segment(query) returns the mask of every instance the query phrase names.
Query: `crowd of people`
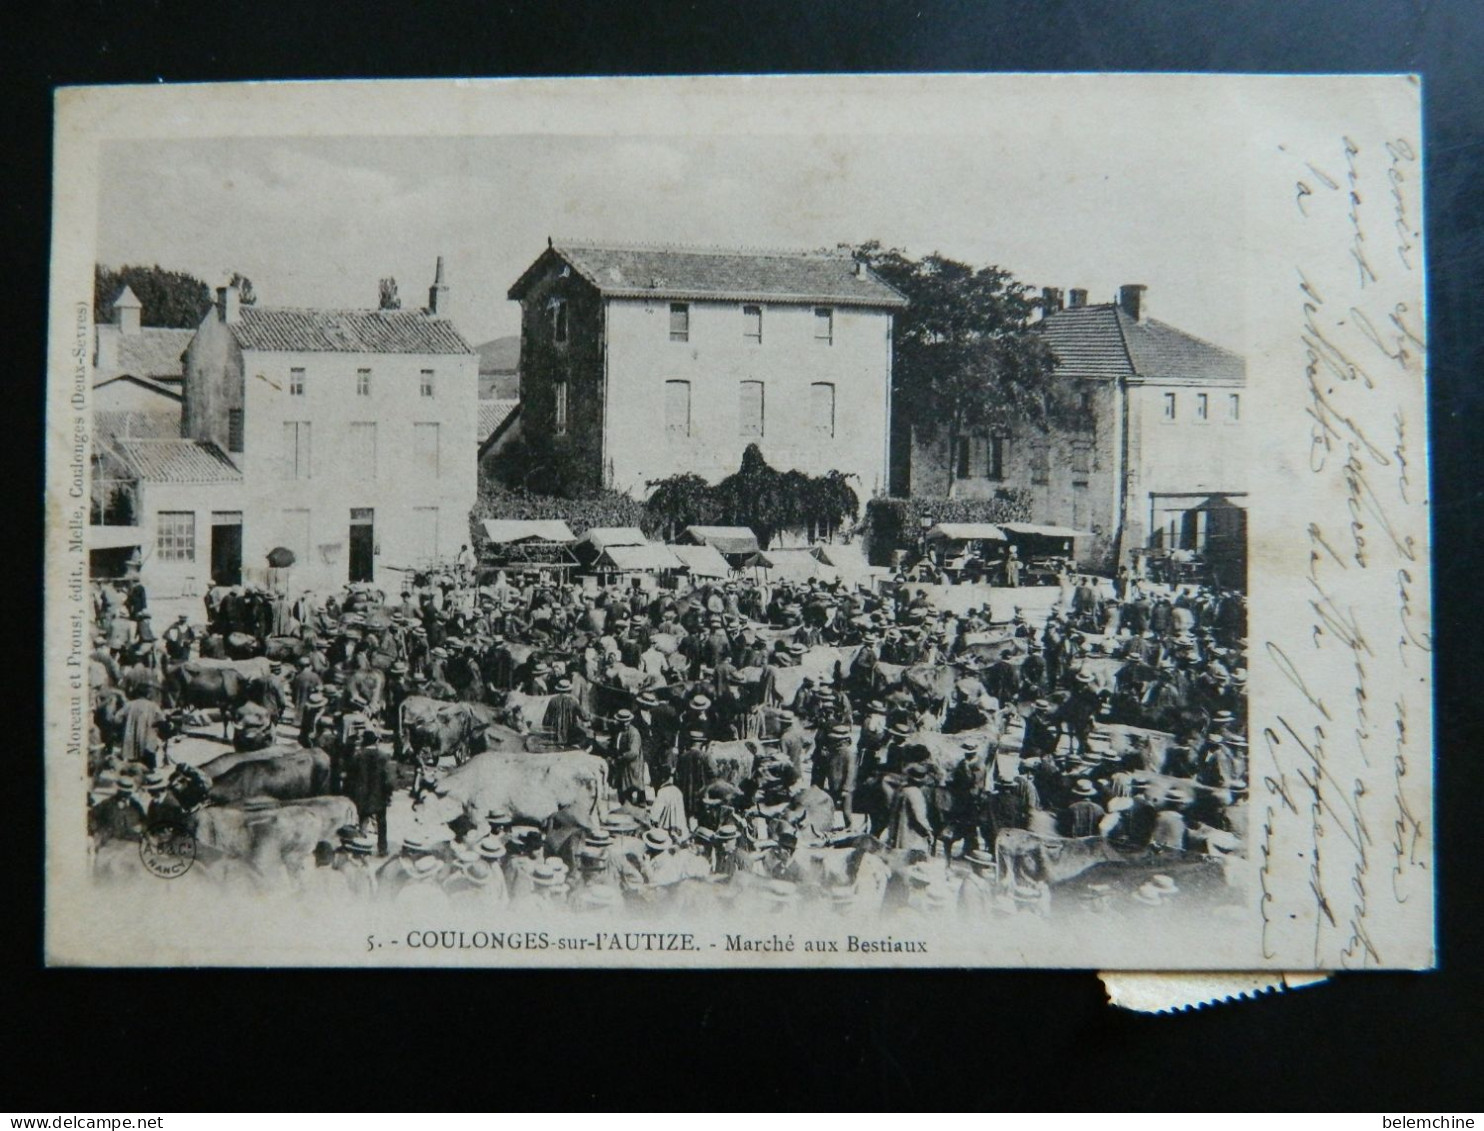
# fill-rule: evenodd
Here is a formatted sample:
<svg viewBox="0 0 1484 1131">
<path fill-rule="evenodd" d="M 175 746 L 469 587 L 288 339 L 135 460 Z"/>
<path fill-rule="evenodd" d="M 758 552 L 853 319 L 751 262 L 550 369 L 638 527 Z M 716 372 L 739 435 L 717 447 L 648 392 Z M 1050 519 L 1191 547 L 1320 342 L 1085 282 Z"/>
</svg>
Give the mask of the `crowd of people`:
<svg viewBox="0 0 1484 1131">
<path fill-rule="evenodd" d="M 260 661 L 240 700 L 224 708 L 238 752 L 297 745 L 329 755 L 331 790 L 353 801 L 357 819 L 323 842 L 294 882 L 388 899 L 436 890 L 449 898 L 556 901 L 577 906 L 674 900 L 700 885 L 768 907 L 820 895 L 845 909 L 886 904 L 918 912 L 992 905 L 1044 909 L 1051 878 L 1033 864 L 1009 868 L 995 846 L 1009 829 L 1047 840 L 1099 840 L 1130 859 L 1177 862 L 1242 852 L 1246 776 L 1245 597 L 1235 592 L 1193 586 L 1173 591 L 1132 578 L 1067 577 L 1045 618 L 1014 606 L 950 611 L 939 590 L 896 577 L 874 589 L 817 581 L 773 584 L 742 578 L 684 589 L 570 583 L 546 573 L 498 574 L 482 586 L 462 567 L 421 575 L 392 594 L 357 585 L 329 595 L 214 586 L 197 620 L 185 613 L 157 631 L 138 581 L 95 586 L 92 825 L 111 836 L 138 837 L 160 816 L 184 817 L 172 739 L 205 721 L 178 675 L 195 659 Z M 504 810 L 442 824 L 419 813 L 435 811 L 441 780 L 469 751 L 416 750 L 401 728 L 411 698 L 476 705 L 492 723 L 531 732 L 532 749 L 593 751 L 607 762 L 610 803 L 598 828 L 557 812 L 540 821 Z M 1179 898 L 1172 875 L 1156 869 L 1127 897 L 1151 906 Z"/>
</svg>

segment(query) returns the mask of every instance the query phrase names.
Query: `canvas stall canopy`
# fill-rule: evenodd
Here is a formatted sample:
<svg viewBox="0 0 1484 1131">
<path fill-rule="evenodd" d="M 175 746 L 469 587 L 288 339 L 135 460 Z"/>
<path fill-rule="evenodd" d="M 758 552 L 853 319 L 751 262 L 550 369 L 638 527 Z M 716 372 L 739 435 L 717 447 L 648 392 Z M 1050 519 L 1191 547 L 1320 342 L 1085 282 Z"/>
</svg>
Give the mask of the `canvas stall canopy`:
<svg viewBox="0 0 1484 1131">
<path fill-rule="evenodd" d="M 489 543 L 485 550 L 486 564 L 518 569 L 564 570 L 579 564 L 570 549 L 575 537 L 565 523 L 559 520 L 504 520 L 484 519 L 481 524 Z"/>
<path fill-rule="evenodd" d="M 996 541 L 1003 542 L 1008 540 L 1001 527 L 988 523 L 940 523 L 931 528 L 926 537 L 928 542 L 965 542 Z"/>
<path fill-rule="evenodd" d="M 745 564 L 758 572 L 762 580 L 770 582 L 786 581 L 797 582 L 816 580 L 831 582 L 837 580 L 838 574 L 836 570 L 819 559 L 811 548 L 775 549 L 755 554 Z"/>
<path fill-rule="evenodd" d="M 594 562 L 593 569 L 598 572 L 639 573 L 657 574 L 670 571 L 678 571 L 686 568 L 685 563 L 678 557 L 673 548 L 662 544 L 645 544 L 638 545 L 611 545 L 603 549 Z"/>
<path fill-rule="evenodd" d="M 591 527 L 574 544 L 573 551 L 578 560 L 585 565 L 592 565 L 605 550 L 612 547 L 645 546 L 649 541 L 637 527 Z"/>
<path fill-rule="evenodd" d="M 728 577 L 732 572 L 729 564 L 716 549 L 709 545 L 694 545 L 676 544 L 667 547 L 681 563 L 685 571 L 695 578 L 709 578 L 718 579 Z"/>
<path fill-rule="evenodd" d="M 813 547 L 816 556 L 827 565 L 834 568 L 842 580 L 854 584 L 869 586 L 890 575 L 890 571 L 884 567 L 874 567 L 869 564 L 860 544 L 826 543 Z"/>
<path fill-rule="evenodd" d="M 760 548 L 756 535 L 749 527 L 688 526 L 676 541 L 686 544 L 711 546 L 735 565 L 743 565 L 743 559 L 758 552 Z"/>
</svg>

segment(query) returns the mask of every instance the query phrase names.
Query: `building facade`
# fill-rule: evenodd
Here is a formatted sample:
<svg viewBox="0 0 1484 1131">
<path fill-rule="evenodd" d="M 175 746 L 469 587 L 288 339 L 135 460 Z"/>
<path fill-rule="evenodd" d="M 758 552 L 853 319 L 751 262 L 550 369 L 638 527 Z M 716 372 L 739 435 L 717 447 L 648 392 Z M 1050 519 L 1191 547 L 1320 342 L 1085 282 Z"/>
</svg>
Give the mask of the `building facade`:
<svg viewBox="0 0 1484 1131">
<path fill-rule="evenodd" d="M 1060 290 L 1044 291 L 1045 313 L 1038 326 L 1057 358 L 1056 379 L 1073 383 L 1082 426 L 1049 428 L 1026 426 L 963 439 L 951 454 L 944 439 L 913 442 L 911 485 L 913 494 L 986 498 L 1009 488 L 1028 493 L 1035 522 L 1068 526 L 1089 533 L 1075 544 L 1081 562 L 1091 568 L 1110 569 L 1127 562 L 1133 550 L 1205 549 L 1212 533 L 1210 500 L 1218 499 L 1238 509 L 1245 504 L 1248 452 L 1242 420 L 1247 371 L 1243 357 L 1150 317 L 1145 287 L 1127 284 L 1113 303 L 1087 304 L 1085 291 L 1073 289 L 1064 305 Z"/>
<path fill-rule="evenodd" d="M 892 319 L 906 300 L 848 255 L 560 244 L 551 244 L 511 288 L 508 296 L 522 304 L 520 427 L 527 437 L 541 437 L 570 470 L 569 482 L 585 487 L 611 487 L 642 497 L 650 481 L 690 472 L 714 482 L 737 470 L 744 449 L 755 442 L 773 466 L 819 474 L 835 469 L 851 475 L 862 498 L 885 491 L 888 479 Z"/>
<path fill-rule="evenodd" d="M 131 505 L 141 574 L 154 595 L 192 596 L 212 582 L 266 581 L 269 552 L 281 546 L 293 552 L 295 564 L 275 577 L 294 589 L 334 590 L 351 581 L 396 586 L 406 570 L 453 557 L 468 538 L 468 520 L 476 495 L 477 356 L 447 319 L 448 294 L 441 263 L 426 310 L 323 310 L 243 306 L 234 288 L 224 288 L 185 349 L 178 438 L 118 441 L 107 458 L 113 473 L 138 484 Z M 118 547 L 128 533 L 105 521 L 96 539 Z"/>
</svg>

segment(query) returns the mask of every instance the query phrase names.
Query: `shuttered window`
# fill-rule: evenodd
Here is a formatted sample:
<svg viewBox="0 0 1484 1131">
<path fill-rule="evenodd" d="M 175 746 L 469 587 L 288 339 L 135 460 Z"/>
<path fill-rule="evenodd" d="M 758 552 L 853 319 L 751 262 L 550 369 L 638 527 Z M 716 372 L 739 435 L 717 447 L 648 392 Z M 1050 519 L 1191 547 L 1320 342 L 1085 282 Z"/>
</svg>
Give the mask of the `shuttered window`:
<svg viewBox="0 0 1484 1131">
<path fill-rule="evenodd" d="M 818 382 L 810 386 L 810 419 L 811 429 L 815 436 L 823 438 L 832 438 L 835 434 L 835 402 L 836 392 L 834 383 Z"/>
<path fill-rule="evenodd" d="M 440 427 L 438 423 L 415 423 L 414 428 L 414 448 L 415 466 L 418 472 L 433 478 L 440 476 Z"/>
<path fill-rule="evenodd" d="M 309 479 L 312 474 L 312 424 L 306 421 L 285 421 L 284 426 L 282 459 L 284 479 Z"/>
<path fill-rule="evenodd" d="M 665 381 L 664 415 L 666 435 L 673 437 L 689 437 L 691 430 L 691 386 L 689 381 L 679 380 Z"/>
<path fill-rule="evenodd" d="M 377 426 L 375 422 L 353 422 L 350 429 L 350 447 L 348 463 L 353 477 L 358 481 L 371 481 L 377 478 L 378 465 L 377 442 Z"/>
<path fill-rule="evenodd" d="M 739 436 L 743 438 L 761 438 L 764 434 L 764 382 L 753 380 L 745 380 L 739 384 Z"/>
</svg>

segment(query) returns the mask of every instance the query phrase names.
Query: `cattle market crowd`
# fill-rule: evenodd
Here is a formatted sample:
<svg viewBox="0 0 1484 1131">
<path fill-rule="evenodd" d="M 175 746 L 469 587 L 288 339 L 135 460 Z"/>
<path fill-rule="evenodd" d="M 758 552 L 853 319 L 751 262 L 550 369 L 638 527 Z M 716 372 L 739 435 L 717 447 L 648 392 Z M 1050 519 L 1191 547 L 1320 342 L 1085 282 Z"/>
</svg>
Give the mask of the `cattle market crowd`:
<svg viewBox="0 0 1484 1131">
<path fill-rule="evenodd" d="M 265 889 L 378 901 L 453 901 L 544 910 L 729 907 L 762 914 L 816 901 L 845 914 L 958 916 L 973 920 L 1071 907 L 1132 913 L 1224 898 L 1231 860 L 1244 854 L 1247 787 L 1246 609 L 1241 593 L 1197 586 L 1172 589 L 1133 577 L 1064 577 L 1033 614 L 1014 604 L 1030 591 L 1001 590 L 958 612 L 943 588 L 888 576 L 873 587 L 817 580 L 771 584 L 743 576 L 685 587 L 578 584 L 549 571 L 476 573 L 465 563 L 414 576 L 390 592 L 359 584 L 333 594 L 216 586 L 199 608 L 156 626 L 138 579 L 94 584 L 89 832 L 98 874 L 123 874 L 159 829 L 190 832 L 197 876 Z"/>
</svg>

